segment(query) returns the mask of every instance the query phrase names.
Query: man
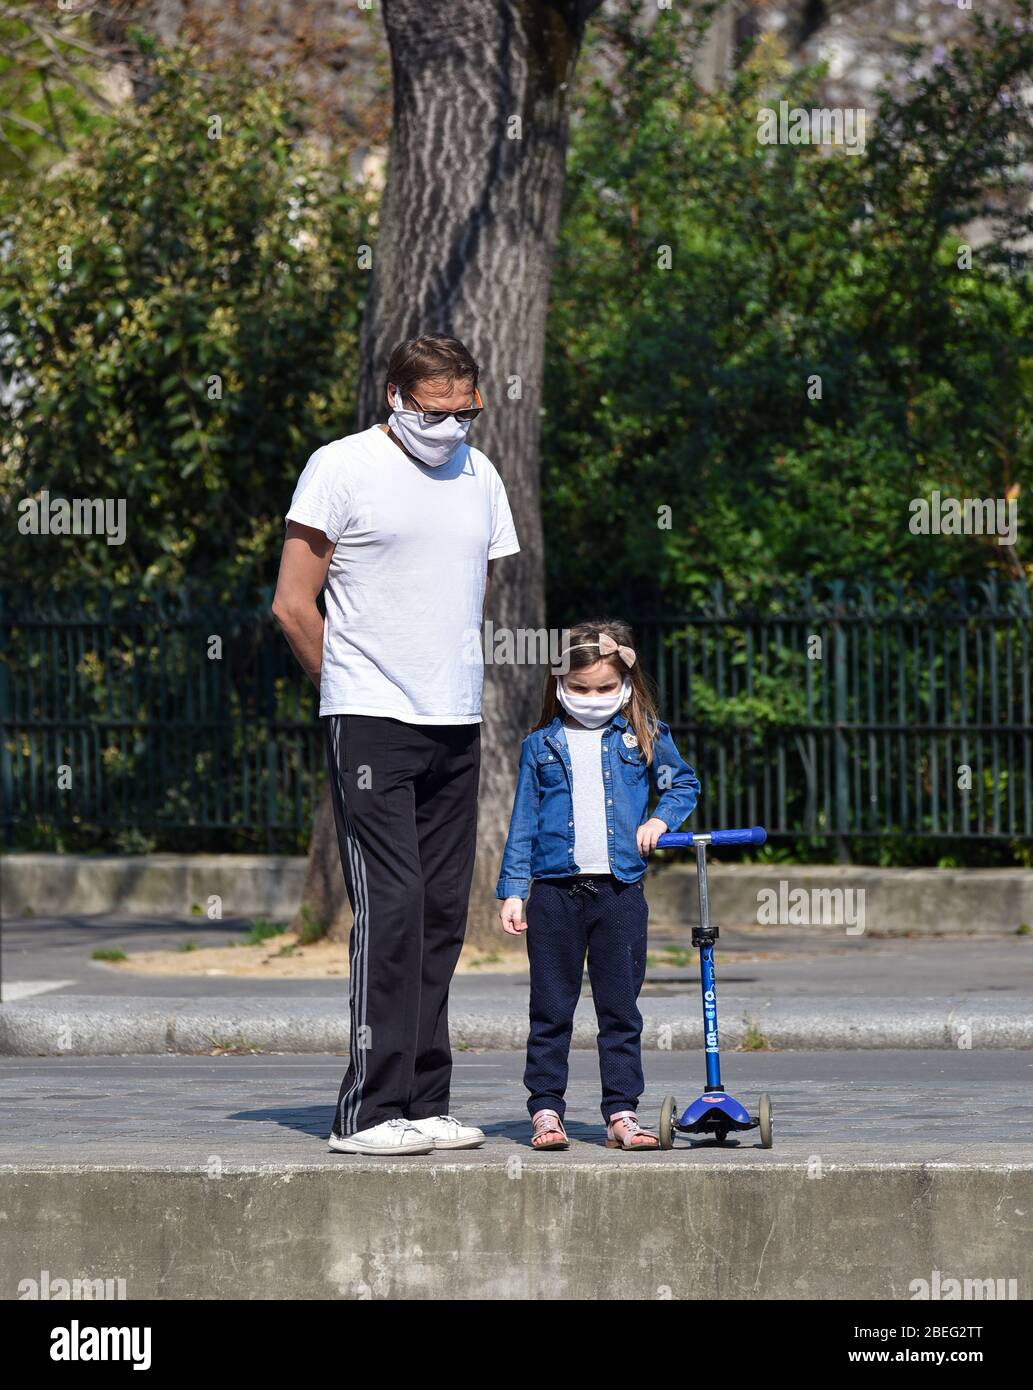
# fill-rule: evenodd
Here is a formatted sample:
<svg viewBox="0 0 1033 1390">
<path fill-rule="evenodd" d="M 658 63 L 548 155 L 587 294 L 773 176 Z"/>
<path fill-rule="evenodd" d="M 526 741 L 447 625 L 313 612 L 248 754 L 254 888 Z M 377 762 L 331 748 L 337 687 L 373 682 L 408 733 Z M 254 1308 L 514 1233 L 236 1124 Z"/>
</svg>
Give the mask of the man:
<svg viewBox="0 0 1033 1390">
<path fill-rule="evenodd" d="M 483 406 L 477 387 L 479 366 L 456 338 L 436 334 L 403 342 L 391 355 L 386 384 L 390 421 L 335 441 L 313 452 L 293 493 L 273 612 L 301 665 L 318 688 L 341 861 L 354 919 L 350 940 L 350 1054 L 328 1145 L 340 1152 L 394 1155 L 477 1146 L 486 1136 L 448 1114 L 452 1064 L 447 1023 L 448 991 L 464 938 L 475 851 L 483 668 L 479 637 L 494 559 L 519 550 L 505 488 L 490 460 L 465 442 L 466 431 Z M 316 605 L 325 585 L 325 620 Z"/>
</svg>

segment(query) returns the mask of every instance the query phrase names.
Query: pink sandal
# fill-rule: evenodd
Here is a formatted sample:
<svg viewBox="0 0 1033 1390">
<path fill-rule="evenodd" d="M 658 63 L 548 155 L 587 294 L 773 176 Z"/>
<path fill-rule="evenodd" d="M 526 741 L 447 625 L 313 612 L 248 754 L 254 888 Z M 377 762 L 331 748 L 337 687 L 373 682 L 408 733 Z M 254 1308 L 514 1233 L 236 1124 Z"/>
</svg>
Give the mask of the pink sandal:
<svg viewBox="0 0 1033 1390">
<path fill-rule="evenodd" d="M 533 1148 L 541 1150 L 564 1149 L 569 1148 L 569 1140 L 565 1132 L 561 1118 L 555 1110 L 543 1109 L 535 1113 L 532 1119 L 533 1132 L 531 1144 Z M 542 1138 L 544 1142 L 535 1142 Z M 550 1139 L 545 1136 L 556 1136 Z"/>
<path fill-rule="evenodd" d="M 628 1150 L 649 1150 L 660 1149 L 659 1137 L 644 1129 L 639 1125 L 636 1112 L 629 1110 L 612 1114 L 607 1125 L 607 1140 L 606 1147 Z M 614 1121 L 623 1121 L 625 1130 L 623 1138 L 616 1137 L 614 1130 Z M 647 1143 L 636 1143 L 635 1140 L 640 1136 L 652 1141 Z"/>
</svg>

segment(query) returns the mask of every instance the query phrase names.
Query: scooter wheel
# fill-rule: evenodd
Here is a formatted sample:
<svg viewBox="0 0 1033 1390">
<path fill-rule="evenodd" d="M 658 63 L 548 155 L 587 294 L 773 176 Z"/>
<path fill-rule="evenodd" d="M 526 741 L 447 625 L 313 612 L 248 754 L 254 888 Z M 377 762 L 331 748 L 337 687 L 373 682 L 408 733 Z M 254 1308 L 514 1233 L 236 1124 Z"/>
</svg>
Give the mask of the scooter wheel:
<svg viewBox="0 0 1033 1390">
<path fill-rule="evenodd" d="M 671 1150 L 674 1146 L 674 1124 L 676 1112 L 676 1099 L 672 1096 L 668 1096 L 664 1099 L 661 1109 L 658 1127 L 658 1133 L 660 1148 L 664 1150 Z"/>
<path fill-rule="evenodd" d="M 761 1148 L 769 1149 L 773 1147 L 772 1126 L 772 1109 L 770 1097 L 766 1092 L 760 1095 L 758 1116 Z"/>
</svg>

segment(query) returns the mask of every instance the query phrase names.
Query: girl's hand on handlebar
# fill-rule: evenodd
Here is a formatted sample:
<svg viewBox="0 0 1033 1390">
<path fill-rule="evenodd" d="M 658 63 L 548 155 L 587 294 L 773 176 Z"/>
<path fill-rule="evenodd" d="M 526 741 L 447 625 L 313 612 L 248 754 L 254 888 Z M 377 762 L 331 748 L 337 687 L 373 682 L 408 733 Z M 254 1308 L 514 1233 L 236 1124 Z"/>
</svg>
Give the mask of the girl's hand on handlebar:
<svg viewBox="0 0 1033 1390">
<path fill-rule="evenodd" d="M 507 934 L 518 935 L 525 931 L 527 924 L 522 919 L 523 900 L 519 897 L 510 897 L 504 901 L 499 915 L 501 926 Z"/>
<path fill-rule="evenodd" d="M 653 817 L 638 827 L 636 834 L 638 849 L 640 854 L 645 858 L 656 847 L 656 843 L 660 836 L 668 832 L 669 827 L 661 819 Z"/>
</svg>

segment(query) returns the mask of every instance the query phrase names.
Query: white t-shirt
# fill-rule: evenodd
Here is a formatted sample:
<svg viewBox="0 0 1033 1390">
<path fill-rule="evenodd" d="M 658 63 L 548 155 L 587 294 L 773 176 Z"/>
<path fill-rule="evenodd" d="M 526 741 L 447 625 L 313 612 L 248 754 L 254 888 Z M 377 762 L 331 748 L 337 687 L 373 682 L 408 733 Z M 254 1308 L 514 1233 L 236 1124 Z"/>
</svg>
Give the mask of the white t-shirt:
<svg viewBox="0 0 1033 1390">
<path fill-rule="evenodd" d="M 336 544 L 325 584 L 325 615 L 319 715 L 343 713 L 389 716 L 413 724 L 464 724 L 480 722 L 483 679 L 482 616 L 487 560 L 520 551 L 503 482 L 491 462 L 478 450 L 464 443 L 449 462 L 435 469 L 413 460 L 378 426 L 325 444 L 310 456 L 297 485 L 286 519 L 320 530 Z"/>
<path fill-rule="evenodd" d="M 604 728 L 572 727 L 564 723 L 564 731 L 571 758 L 572 800 L 575 838 L 574 857 L 577 873 L 610 873 L 607 825 L 605 815 L 601 744 Z"/>
</svg>

